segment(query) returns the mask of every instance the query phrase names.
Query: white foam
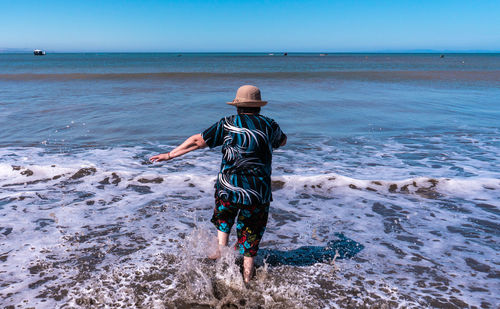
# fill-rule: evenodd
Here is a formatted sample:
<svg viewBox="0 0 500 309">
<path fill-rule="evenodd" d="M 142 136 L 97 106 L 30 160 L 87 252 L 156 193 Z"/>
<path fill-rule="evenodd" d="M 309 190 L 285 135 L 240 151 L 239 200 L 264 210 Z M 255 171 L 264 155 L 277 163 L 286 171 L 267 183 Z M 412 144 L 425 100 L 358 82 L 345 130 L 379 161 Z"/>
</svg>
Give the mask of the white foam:
<svg viewBox="0 0 500 309">
<path fill-rule="evenodd" d="M 0 153 L 0 256 L 5 254 L 6 260 L 0 264 L 0 277 L 10 285 L 0 290 L 5 303 L 39 307 L 61 304 L 48 292 L 52 286 L 69 291 L 62 301 L 74 306 L 78 299 L 93 297 L 100 304 L 122 303 L 130 304 L 138 300 L 131 296 L 135 272 L 143 274 L 173 257 L 173 268 L 168 270 L 156 291 L 153 283 L 141 282 L 153 290 L 144 295 L 144 304 L 162 307 L 162 297 L 191 282 L 191 293 L 199 303 L 222 305 L 224 301 L 213 295 L 213 279 L 221 288 L 234 287 L 231 301 L 237 301 L 242 293 L 241 278 L 236 266 L 225 267 L 234 257 L 234 252 L 228 251 L 223 260 L 212 268 L 193 262 L 207 254 L 205 243 L 209 243 L 216 233 L 209 222 L 213 205 L 213 184 L 218 167 L 218 155 L 205 150 L 164 164 L 145 164 L 152 151 L 136 147 L 91 150 L 70 154 L 47 153 L 36 148 L 2 149 Z M 276 153 L 274 181 L 276 185 L 267 230 L 261 247 L 268 249 L 291 250 L 304 246 L 324 246 L 339 231 L 365 246 L 357 261 L 337 260 L 334 266 L 322 263 L 301 267 L 287 265 L 260 269 L 254 295 L 256 303 L 271 305 L 282 301 L 297 305 L 311 303 L 321 306 L 330 306 L 354 295 L 342 295 L 338 286 L 327 288 L 321 286 L 325 280 L 333 280 L 339 284 L 359 291 L 358 305 L 376 295 L 385 303 L 395 296 L 399 304 L 425 304 L 426 290 L 430 289 L 448 299 L 453 295 L 472 305 L 495 298 L 493 289 L 471 292 L 474 287 L 491 286 L 490 271 L 477 271 L 494 267 L 498 236 L 493 228 L 498 221 L 500 183 L 494 167 L 478 176 L 435 177 L 434 171 L 429 175 L 389 177 L 399 169 L 366 178 L 362 167 L 351 173 L 334 172 L 336 163 L 321 163 L 320 158 L 312 158 L 309 170 L 286 159 L 290 154 L 284 151 Z M 429 285 L 440 281 L 447 281 L 448 291 L 440 291 Z M 331 296 L 323 300 L 313 297 L 318 290 Z M 343 275 L 359 276 L 362 286 Z M 214 276 L 205 274 L 208 268 L 215 272 Z M 474 266 L 472 259 L 487 266 Z M 96 265 L 96 269 L 84 270 L 88 265 Z M 44 293 L 49 296 L 40 298 L 34 296 Z M 36 283 L 55 276 L 53 280 Z M 77 281 L 76 276 L 88 275 Z M 107 277 L 101 284 L 100 276 Z"/>
</svg>

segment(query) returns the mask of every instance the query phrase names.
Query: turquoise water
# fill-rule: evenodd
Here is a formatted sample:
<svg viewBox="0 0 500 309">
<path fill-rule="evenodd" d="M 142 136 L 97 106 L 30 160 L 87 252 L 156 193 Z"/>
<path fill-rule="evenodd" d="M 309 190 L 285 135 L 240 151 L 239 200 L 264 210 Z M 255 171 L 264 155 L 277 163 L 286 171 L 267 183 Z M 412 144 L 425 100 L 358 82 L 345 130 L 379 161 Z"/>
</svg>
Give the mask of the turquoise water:
<svg viewBox="0 0 500 309">
<path fill-rule="evenodd" d="M 353 300 L 352 306 L 387 304 L 393 307 L 440 307 L 464 305 L 492 308 L 498 303 L 498 256 L 500 180 L 500 54 L 405 54 L 273 54 L 49 54 L 40 58 L 29 54 L 0 54 L 0 238 L 0 280 L 9 283 L 0 288 L 1 304 L 29 304 L 37 307 L 88 304 L 90 296 L 98 303 L 157 304 L 171 305 L 172 301 L 220 306 L 225 303 L 262 305 L 320 307 L 341 305 L 346 298 Z M 188 254 L 193 261 L 205 255 L 198 241 L 216 235 L 209 223 L 212 204 L 212 184 L 219 165 L 220 152 L 203 150 L 165 164 L 148 164 L 148 156 L 169 150 L 192 134 L 199 133 L 219 119 L 236 111 L 224 102 L 233 100 L 236 89 L 243 84 L 256 84 L 269 104 L 261 112 L 277 121 L 289 137 L 287 147 L 275 152 L 273 178 L 276 185 L 268 230 L 264 238 L 263 249 L 296 252 L 302 248 L 324 248 L 340 232 L 365 247 L 352 259 L 302 266 L 290 265 L 259 267 L 256 285 L 246 291 L 223 265 L 190 264 L 179 256 Z M 159 272 L 156 280 L 149 281 L 136 274 L 151 271 Z M 157 289 L 140 290 L 137 282 Z M 109 283 L 116 278 L 122 286 Z M 205 278 L 207 271 L 216 277 Z"/>
</svg>

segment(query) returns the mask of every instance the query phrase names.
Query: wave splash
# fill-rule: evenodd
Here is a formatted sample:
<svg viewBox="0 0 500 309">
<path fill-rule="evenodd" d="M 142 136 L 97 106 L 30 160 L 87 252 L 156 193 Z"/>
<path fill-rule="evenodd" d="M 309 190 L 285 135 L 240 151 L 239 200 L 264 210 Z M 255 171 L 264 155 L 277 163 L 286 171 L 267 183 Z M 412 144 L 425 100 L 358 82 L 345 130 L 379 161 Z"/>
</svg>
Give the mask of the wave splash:
<svg viewBox="0 0 500 309">
<path fill-rule="evenodd" d="M 273 176 L 273 201 L 262 250 L 270 260 L 260 260 L 254 285 L 249 287 L 242 286 L 235 253 L 229 249 L 223 259 L 213 264 L 204 259 L 216 239 L 209 221 L 213 205 L 213 185 L 216 173 L 215 158 L 202 153 L 164 165 L 150 165 L 146 159 L 150 153 L 141 148 L 114 148 L 62 154 L 47 153 L 39 149 L 3 149 L 0 165 L 0 260 L 6 272 L 1 275 L 10 288 L 0 290 L 0 298 L 7 304 L 39 307 L 65 304 L 84 307 L 113 305 L 156 307 L 181 305 L 192 306 L 213 306 L 335 307 L 377 306 L 384 303 L 389 307 L 438 307 L 485 304 L 495 298 L 494 291 L 486 288 L 497 275 L 493 262 L 483 258 L 497 253 L 500 180 L 490 177 L 413 177 L 405 179 L 364 179 L 331 172 L 305 175 L 301 169 L 275 162 L 283 174 Z M 321 249 L 336 243 L 337 231 L 365 247 L 351 259 L 330 258 L 333 251 Z M 301 261 L 311 261 L 298 266 L 297 258 Z"/>
<path fill-rule="evenodd" d="M 85 167 L 51 165 L 15 165 L 2 163 L 0 167 L 0 187 L 6 189 L 2 197 L 7 197 L 9 189 L 17 192 L 16 188 L 28 188 L 33 185 L 39 188 L 55 186 L 83 186 L 82 183 L 97 190 L 109 185 L 124 189 L 129 189 L 144 194 L 159 192 L 168 193 L 170 188 L 181 188 L 187 181 L 187 187 L 201 186 L 207 189 L 206 183 L 214 183 L 215 179 L 214 175 L 177 172 L 173 173 L 153 172 L 147 169 L 141 172 L 124 170 L 112 170 L 91 165 Z M 283 190 L 291 192 L 312 193 L 331 196 L 359 191 L 378 194 L 409 194 L 431 199 L 446 195 L 450 196 L 481 195 L 481 193 L 491 193 L 500 189 L 500 183 L 499 179 L 474 177 L 468 178 L 452 178 L 418 177 L 401 180 L 369 180 L 353 178 L 333 173 L 317 175 L 285 175 L 272 177 L 272 185 L 273 191 Z"/>
</svg>

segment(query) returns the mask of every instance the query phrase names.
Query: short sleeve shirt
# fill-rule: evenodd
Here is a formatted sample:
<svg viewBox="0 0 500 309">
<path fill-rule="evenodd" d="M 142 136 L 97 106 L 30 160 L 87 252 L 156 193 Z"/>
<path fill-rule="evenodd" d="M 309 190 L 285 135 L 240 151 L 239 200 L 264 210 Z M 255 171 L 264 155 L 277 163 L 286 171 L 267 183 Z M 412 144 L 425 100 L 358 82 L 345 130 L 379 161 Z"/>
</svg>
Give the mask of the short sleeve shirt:
<svg viewBox="0 0 500 309">
<path fill-rule="evenodd" d="M 234 203 L 247 205 L 268 203 L 272 200 L 271 187 L 271 173 L 272 153 L 274 148 L 278 148 L 285 140 L 286 136 L 274 120 L 261 115 L 246 115 L 242 114 L 224 117 L 203 132 L 202 136 L 207 145 L 211 148 L 222 146 L 222 164 L 215 185 L 215 195 L 224 200 Z"/>
</svg>

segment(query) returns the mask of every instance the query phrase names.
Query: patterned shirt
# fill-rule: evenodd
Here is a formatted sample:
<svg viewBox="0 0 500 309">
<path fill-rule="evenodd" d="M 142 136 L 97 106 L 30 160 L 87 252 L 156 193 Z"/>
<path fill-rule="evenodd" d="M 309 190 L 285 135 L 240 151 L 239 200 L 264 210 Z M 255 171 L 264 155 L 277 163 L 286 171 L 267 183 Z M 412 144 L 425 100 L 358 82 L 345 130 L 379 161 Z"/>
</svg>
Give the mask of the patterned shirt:
<svg viewBox="0 0 500 309">
<path fill-rule="evenodd" d="M 277 148 L 285 141 L 286 136 L 275 121 L 262 115 L 242 115 L 234 115 L 223 118 L 203 132 L 202 136 L 207 145 L 211 148 L 222 146 L 222 165 L 215 184 L 215 196 L 233 203 L 248 205 L 269 203 L 272 199 L 271 188 L 271 168 L 273 148 Z"/>
</svg>

